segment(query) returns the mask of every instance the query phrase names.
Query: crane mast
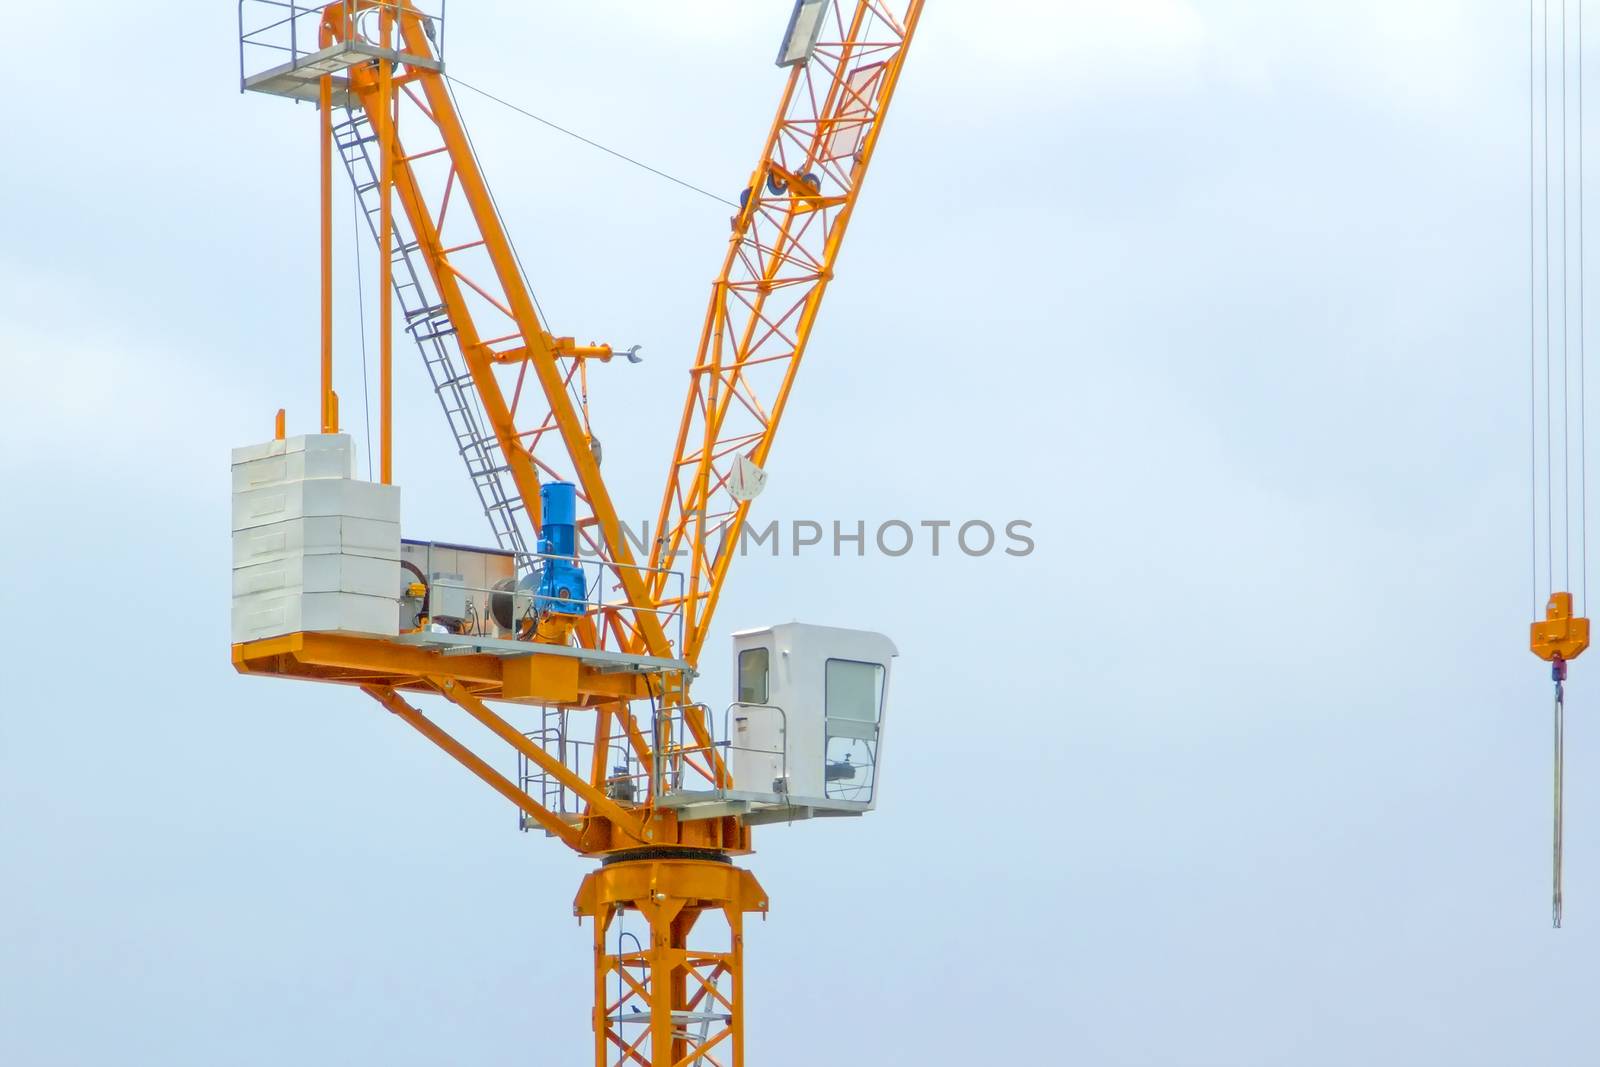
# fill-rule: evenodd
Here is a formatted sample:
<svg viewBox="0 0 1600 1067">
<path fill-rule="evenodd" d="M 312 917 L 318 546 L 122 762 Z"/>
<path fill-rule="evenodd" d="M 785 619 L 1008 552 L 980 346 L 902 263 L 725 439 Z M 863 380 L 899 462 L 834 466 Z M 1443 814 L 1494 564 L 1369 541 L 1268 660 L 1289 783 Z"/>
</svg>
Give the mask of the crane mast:
<svg viewBox="0 0 1600 1067">
<path fill-rule="evenodd" d="M 311 8 L 286 0 L 240 0 L 241 88 L 318 103 L 321 153 L 321 339 L 318 447 L 340 448 L 339 401 L 333 387 L 332 171 L 341 162 L 380 254 L 379 485 L 393 482 L 392 347 L 396 325 L 416 343 L 509 575 L 482 597 L 500 622 L 438 624 L 448 589 L 437 572 L 401 584 L 424 605 L 413 625 L 377 634 L 342 625 L 239 633 L 239 524 L 240 479 L 288 452 L 281 410 L 275 444 L 235 453 L 235 665 L 238 671 L 356 686 L 516 806 L 521 822 L 602 863 L 582 881 L 573 914 L 592 920 L 595 1063 L 644 1065 L 744 1063 L 744 917 L 768 910 L 766 891 L 731 858 L 751 852 L 751 826 L 807 813 L 791 790 L 789 719 L 762 681 L 758 698 L 744 692 L 722 715 L 690 694 L 701 650 L 879 137 L 922 7 L 922 0 L 796 0 L 778 61 L 788 71 L 776 115 L 743 191 L 707 308 L 647 559 L 636 558 L 600 469 L 600 448 L 587 414 L 590 363 L 610 363 L 619 350 L 553 333 L 536 302 L 443 73 L 444 17 L 410 0 L 346 0 Z M 856 746 L 875 761 L 891 644 L 872 634 L 877 663 L 849 661 L 872 705 L 829 721 L 826 745 Z M 424 713 L 411 694 L 441 698 L 512 750 L 520 768 L 513 779 Z M 781 752 L 731 743 L 734 711 L 742 730 L 774 710 Z M 871 783 L 864 801 L 817 788 L 818 814 L 859 814 L 873 805 Z M 817 631 L 792 638 L 823 648 L 848 648 L 856 631 Z M 509 703 L 541 717 L 532 731 L 490 703 Z M 250 74 L 246 53 L 274 51 L 276 64 Z M 647 927 L 628 949 L 620 929 L 633 916 Z M 576 594 L 551 582 L 576 575 Z M 247 7 L 267 13 L 247 25 Z"/>
</svg>

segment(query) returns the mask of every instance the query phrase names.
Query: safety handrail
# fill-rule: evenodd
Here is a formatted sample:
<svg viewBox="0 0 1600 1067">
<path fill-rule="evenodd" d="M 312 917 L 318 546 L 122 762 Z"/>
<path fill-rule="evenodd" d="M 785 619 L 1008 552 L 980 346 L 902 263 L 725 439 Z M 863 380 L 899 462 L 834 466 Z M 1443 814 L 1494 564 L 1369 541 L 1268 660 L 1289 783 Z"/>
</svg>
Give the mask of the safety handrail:
<svg viewBox="0 0 1600 1067">
<path fill-rule="evenodd" d="M 295 0 L 238 0 L 239 63 L 241 91 L 250 73 L 246 66 L 249 49 L 288 54 L 290 67 L 297 67 L 302 59 L 314 54 L 321 49 L 320 25 L 327 4 L 303 4 Z M 444 53 L 447 0 L 436 0 L 437 12 L 424 11 L 412 0 L 351 0 L 345 7 L 343 39 L 347 41 L 357 38 L 361 20 L 389 9 L 397 15 L 407 11 L 422 17 L 431 27 L 429 38 L 433 45 L 434 59 L 442 62 Z M 263 22 L 246 27 L 247 11 L 260 14 Z M 301 22 L 309 19 L 313 23 L 306 33 L 301 32 Z M 283 39 L 283 27 L 287 27 L 287 44 Z M 302 39 L 307 41 L 307 48 L 301 49 Z"/>
</svg>

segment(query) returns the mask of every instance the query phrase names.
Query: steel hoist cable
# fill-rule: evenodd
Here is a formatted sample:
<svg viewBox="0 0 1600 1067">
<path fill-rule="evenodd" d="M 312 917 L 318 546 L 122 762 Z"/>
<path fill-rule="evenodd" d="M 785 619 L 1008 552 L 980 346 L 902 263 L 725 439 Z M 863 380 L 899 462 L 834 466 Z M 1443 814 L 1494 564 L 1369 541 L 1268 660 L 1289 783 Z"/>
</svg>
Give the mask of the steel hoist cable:
<svg viewBox="0 0 1600 1067">
<path fill-rule="evenodd" d="M 1579 440 L 1579 528 L 1582 610 L 1587 610 L 1587 580 L 1586 373 L 1584 238 L 1584 143 L 1585 137 L 1583 97 L 1583 0 L 1577 0 L 1577 131 L 1578 161 L 1577 184 L 1578 232 L 1578 373 L 1579 389 L 1578 412 Z M 1565 667 L 1562 663 L 1562 680 L 1557 683 L 1555 697 L 1554 752 L 1555 772 L 1554 780 L 1553 925 L 1559 929 L 1562 919 L 1562 902 L 1564 790 L 1564 749 L 1565 715 L 1564 683 Z"/>
<path fill-rule="evenodd" d="M 453 76 L 446 76 L 448 81 L 541 124 L 552 130 L 567 136 L 676 185 L 730 207 L 738 209 L 739 205 L 735 202 L 605 145 L 547 119 L 503 98 Z"/>
<path fill-rule="evenodd" d="M 1562 134 L 1560 147 L 1561 291 L 1561 313 L 1562 343 L 1560 347 L 1561 361 L 1562 440 L 1563 588 L 1570 589 L 1570 535 L 1571 531 L 1570 456 L 1566 434 L 1570 412 L 1569 371 L 1569 304 L 1570 288 L 1569 265 L 1568 185 L 1567 42 L 1567 2 L 1563 0 L 1560 21 L 1561 55 L 1559 69 L 1561 84 L 1559 96 L 1559 118 Z"/>
<path fill-rule="evenodd" d="M 1529 376 L 1530 566 L 1536 606 L 1542 589 L 1546 606 L 1530 627 L 1530 650 L 1549 663 L 1554 690 L 1552 893 L 1552 925 L 1562 926 L 1565 687 L 1569 664 L 1588 647 L 1589 621 L 1582 613 L 1587 605 L 1586 319 L 1585 309 L 1583 0 L 1562 0 L 1557 27 L 1553 27 L 1549 0 L 1529 0 Z M 1560 517 L 1561 583 L 1557 584 L 1557 513 Z M 1569 7 L 1576 3 L 1576 42 L 1569 33 Z M 1579 574 L 1572 573 L 1574 535 L 1578 541 Z M 1539 553 L 1541 511 L 1544 519 L 1543 573 Z M 1577 271 L 1573 278 L 1572 251 L 1574 225 L 1576 229 Z M 1576 91 L 1576 127 L 1571 120 L 1569 98 Z M 1568 63 L 1576 43 L 1575 86 Z M 1571 188 L 1574 137 L 1577 189 Z M 1575 485 L 1572 460 L 1574 447 L 1579 452 Z M 1538 459 L 1543 429 L 1543 481 Z M 1561 79 L 1552 103 L 1551 77 Z M 1560 326 L 1562 343 L 1556 346 L 1553 331 Z M 1551 144 L 1559 125 L 1560 149 Z M 1551 47 L 1560 47 L 1559 60 L 1552 60 Z M 1541 421 L 1538 399 L 1542 388 L 1544 403 Z M 1573 587 L 1583 594 L 1575 607 Z M 1561 452 L 1558 481 L 1555 453 Z M 1578 336 L 1573 344 L 1574 318 Z"/>
</svg>

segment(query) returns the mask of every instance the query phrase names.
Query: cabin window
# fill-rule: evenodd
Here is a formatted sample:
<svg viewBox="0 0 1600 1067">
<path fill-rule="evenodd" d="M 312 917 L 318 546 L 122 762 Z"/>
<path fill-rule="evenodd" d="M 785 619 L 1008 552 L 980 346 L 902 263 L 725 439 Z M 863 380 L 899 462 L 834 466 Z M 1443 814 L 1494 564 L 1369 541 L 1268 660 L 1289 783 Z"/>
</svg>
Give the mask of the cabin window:
<svg viewBox="0 0 1600 1067">
<path fill-rule="evenodd" d="M 769 650 L 763 646 L 741 650 L 738 660 L 738 702 L 749 704 L 765 704 L 769 698 Z"/>
<path fill-rule="evenodd" d="M 828 659 L 825 665 L 825 794 L 828 798 L 870 804 L 875 790 L 877 752 L 885 673 L 884 665 L 850 660 Z"/>
<path fill-rule="evenodd" d="M 830 719 L 842 719 L 876 724 L 880 717 L 885 668 L 879 664 L 829 658 L 826 663 L 825 684 L 825 716 Z"/>
</svg>

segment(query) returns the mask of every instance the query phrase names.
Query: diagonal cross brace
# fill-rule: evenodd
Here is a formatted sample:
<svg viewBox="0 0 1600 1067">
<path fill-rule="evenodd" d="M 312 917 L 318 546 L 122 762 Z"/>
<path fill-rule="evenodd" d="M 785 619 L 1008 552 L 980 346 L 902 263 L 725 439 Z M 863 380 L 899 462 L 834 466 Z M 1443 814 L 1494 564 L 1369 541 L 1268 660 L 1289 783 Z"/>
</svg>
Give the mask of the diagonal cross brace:
<svg viewBox="0 0 1600 1067">
<path fill-rule="evenodd" d="M 466 747 L 439 727 L 406 701 L 392 687 L 362 686 L 364 692 L 426 737 L 510 801 L 547 831 L 576 850 L 580 850 L 580 829 L 559 818 Z"/>
<path fill-rule="evenodd" d="M 574 772 L 520 732 L 454 679 L 440 676 L 429 676 L 427 680 L 440 694 L 463 710 L 582 799 L 587 804 L 590 813 L 605 818 L 624 834 L 640 842 L 647 842 L 652 838 L 636 814 L 622 807 L 598 788 Z"/>
</svg>

